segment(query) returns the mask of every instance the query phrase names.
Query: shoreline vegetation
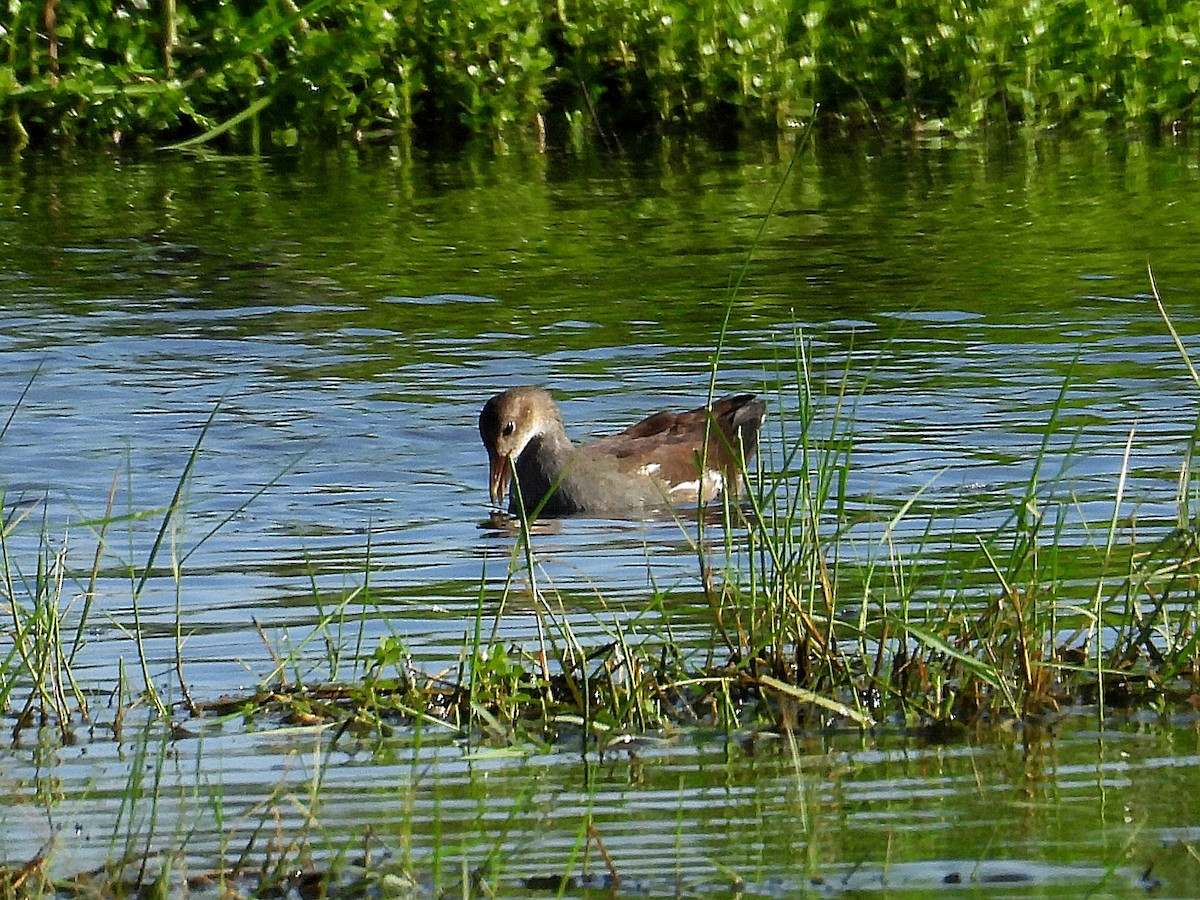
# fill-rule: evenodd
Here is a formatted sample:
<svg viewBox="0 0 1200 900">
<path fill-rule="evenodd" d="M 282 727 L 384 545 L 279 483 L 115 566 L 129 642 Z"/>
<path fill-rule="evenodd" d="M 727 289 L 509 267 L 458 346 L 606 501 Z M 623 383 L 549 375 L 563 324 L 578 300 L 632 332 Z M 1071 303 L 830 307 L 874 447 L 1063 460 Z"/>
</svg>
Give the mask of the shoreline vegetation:
<svg viewBox="0 0 1200 900">
<path fill-rule="evenodd" d="M 634 6 L 618 0 L 317 0 L 307 2 L 194 4 L 178 0 L 13 0 L 0 27 L 0 140 L 17 147 L 86 144 L 193 147 L 213 141 L 223 148 L 258 151 L 320 141 L 436 143 L 469 135 L 559 148 L 620 147 L 623 137 L 692 129 L 735 140 L 738 132 L 788 132 L 816 115 L 821 130 L 962 134 L 1013 127 L 1132 128 L 1151 133 L 1186 129 L 1194 122 L 1200 90 L 1200 1 L 1143 0 L 1136 3 L 898 0 L 882 6 L 873 2 L 661 0 Z"/>
</svg>

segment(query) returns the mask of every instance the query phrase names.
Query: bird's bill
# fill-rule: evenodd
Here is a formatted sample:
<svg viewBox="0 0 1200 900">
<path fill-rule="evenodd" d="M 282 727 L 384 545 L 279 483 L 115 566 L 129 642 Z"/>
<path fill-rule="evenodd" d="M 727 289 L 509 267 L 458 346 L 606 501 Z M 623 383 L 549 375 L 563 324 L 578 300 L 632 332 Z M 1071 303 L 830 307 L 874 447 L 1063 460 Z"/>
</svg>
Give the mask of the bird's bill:
<svg viewBox="0 0 1200 900">
<path fill-rule="evenodd" d="M 489 488 L 491 501 L 494 506 L 502 508 L 507 494 L 509 481 L 511 473 L 511 466 L 509 456 L 495 454 L 489 456 Z"/>
</svg>

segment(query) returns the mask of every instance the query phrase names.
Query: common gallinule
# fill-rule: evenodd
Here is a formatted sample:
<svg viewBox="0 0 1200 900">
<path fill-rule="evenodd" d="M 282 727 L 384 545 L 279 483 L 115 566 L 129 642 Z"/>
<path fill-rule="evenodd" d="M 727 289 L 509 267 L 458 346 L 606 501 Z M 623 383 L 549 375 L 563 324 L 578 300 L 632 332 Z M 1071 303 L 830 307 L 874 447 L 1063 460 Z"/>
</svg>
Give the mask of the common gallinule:
<svg viewBox="0 0 1200 900">
<path fill-rule="evenodd" d="M 519 515 L 522 499 L 528 515 L 539 509 L 542 516 L 584 514 L 605 517 L 630 517 L 675 506 L 709 502 L 719 497 L 723 489 L 738 490 L 742 462 L 750 459 L 756 451 L 758 432 L 765 416 L 765 404 L 750 394 L 736 394 L 687 412 L 658 412 L 621 432 L 576 447 L 566 433 L 560 411 L 549 393 L 537 387 L 514 387 L 491 398 L 480 413 L 479 431 L 489 457 L 491 501 L 500 507 L 509 488 L 510 477 L 515 473 L 519 488 L 513 488 L 508 511 Z"/>
</svg>

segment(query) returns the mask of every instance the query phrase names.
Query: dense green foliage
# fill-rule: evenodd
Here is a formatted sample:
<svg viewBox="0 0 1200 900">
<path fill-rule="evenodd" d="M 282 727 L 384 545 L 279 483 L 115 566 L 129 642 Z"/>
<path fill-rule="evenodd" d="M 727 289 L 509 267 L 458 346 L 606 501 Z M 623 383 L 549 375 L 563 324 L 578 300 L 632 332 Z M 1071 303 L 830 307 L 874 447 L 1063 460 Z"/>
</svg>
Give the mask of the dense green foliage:
<svg viewBox="0 0 1200 900">
<path fill-rule="evenodd" d="M 168 0 L 9 0 L 0 22 L 0 101 L 10 141 L 107 138 L 167 141 L 195 137 L 234 119 L 232 134 L 240 142 L 286 144 L 310 137 L 456 132 L 543 135 L 558 143 L 673 125 L 786 128 L 819 106 L 826 119 L 841 123 L 970 130 L 1009 123 L 1165 126 L 1191 122 L 1200 77 L 1192 58 L 1200 44 L 1200 1 L 1146 0 L 1128 4 L 1089 0 L 887 0 L 645 0 L 361 0 L 246 0 L 218 4 Z"/>
</svg>

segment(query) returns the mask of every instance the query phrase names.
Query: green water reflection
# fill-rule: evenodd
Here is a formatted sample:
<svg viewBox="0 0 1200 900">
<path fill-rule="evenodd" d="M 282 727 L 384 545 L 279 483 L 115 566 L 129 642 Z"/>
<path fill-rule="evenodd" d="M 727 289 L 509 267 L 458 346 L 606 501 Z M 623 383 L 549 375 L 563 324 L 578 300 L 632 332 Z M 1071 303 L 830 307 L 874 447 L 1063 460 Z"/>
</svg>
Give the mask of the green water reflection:
<svg viewBox="0 0 1200 900">
<path fill-rule="evenodd" d="M 567 874 L 601 881 L 611 871 L 597 850 L 601 842 L 627 894 L 637 896 L 922 896 L 966 888 L 987 896 L 1102 896 L 1187 895 L 1196 878 L 1198 734 L 1195 722 L 1096 723 L 1087 712 L 1062 719 L 1053 729 L 1004 727 L 940 745 L 890 732 L 812 736 L 686 734 L 645 739 L 602 758 L 527 750 L 499 755 L 447 741 L 432 733 L 375 746 L 343 739 L 331 748 L 329 729 L 262 729 L 252 736 L 210 729 L 208 737 L 161 742 L 151 734 L 146 756 L 131 733 L 124 763 L 109 742 L 55 752 L 40 760 L 41 777 L 15 777 L 6 821 L 11 830 L 5 851 L 8 861 L 29 857 L 54 833 L 55 865 L 69 871 L 99 865 L 114 843 L 159 849 L 186 846 L 179 866 L 193 876 L 265 839 L 260 827 L 265 817 L 291 839 L 306 838 L 318 859 L 346 845 L 371 846 L 380 865 L 407 862 L 429 893 L 457 892 L 464 859 L 499 896 L 529 896 L 528 884 Z M 143 765 L 159 797 L 120 804 L 131 777 L 130 761 Z"/>
</svg>

